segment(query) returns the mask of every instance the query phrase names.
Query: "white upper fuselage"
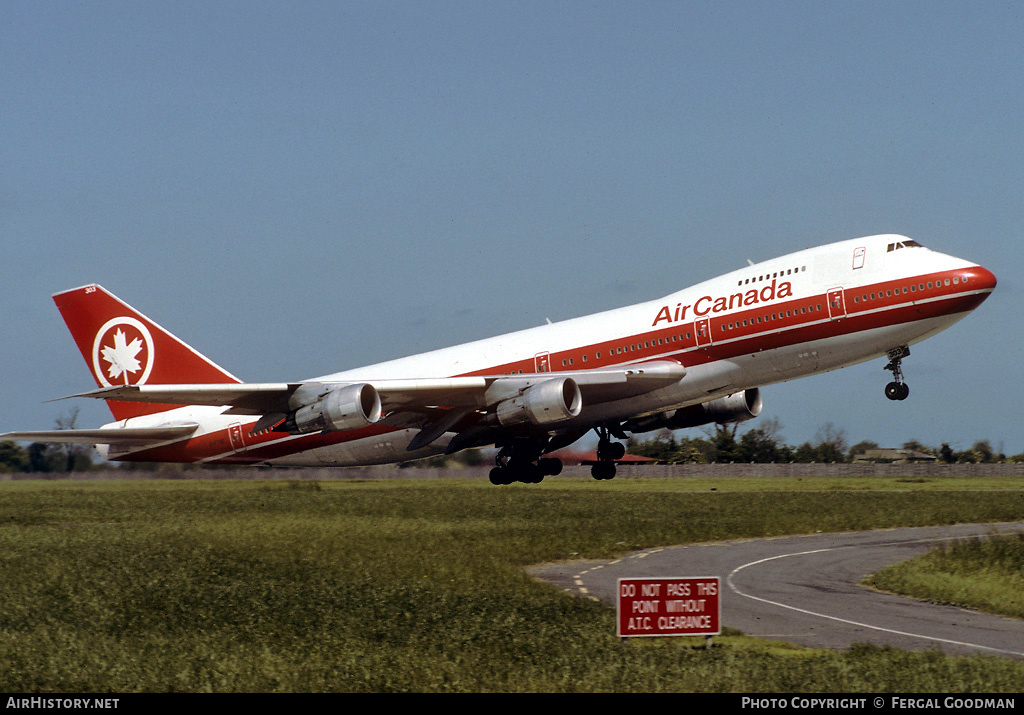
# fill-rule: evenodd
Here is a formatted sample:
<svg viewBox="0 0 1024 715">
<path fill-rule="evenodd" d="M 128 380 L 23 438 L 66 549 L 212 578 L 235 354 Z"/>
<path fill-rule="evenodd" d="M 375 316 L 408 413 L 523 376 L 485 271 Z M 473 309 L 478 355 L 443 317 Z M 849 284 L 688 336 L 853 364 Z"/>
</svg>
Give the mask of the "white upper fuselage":
<svg viewBox="0 0 1024 715">
<path fill-rule="evenodd" d="M 866 286 L 912 277 L 972 267 L 976 264 L 921 247 L 889 251 L 887 246 L 908 241 L 904 236 L 882 235 L 850 240 L 809 249 L 749 266 L 651 301 L 394 360 L 314 378 L 324 382 L 505 373 L 518 370 L 533 371 L 536 356 L 548 353 L 551 372 L 646 361 L 665 356 L 681 357 L 679 341 L 664 346 L 664 350 L 634 350 L 631 346 L 648 341 L 668 328 L 689 324 L 699 319 L 723 320 L 756 307 L 766 307 L 823 295 L 829 289 L 842 286 L 847 292 Z M 863 264 L 854 269 L 854 251 L 864 249 Z M 762 334 L 780 330 L 778 326 L 763 323 Z M 711 335 L 712 342 L 730 341 L 730 335 Z M 790 286 L 784 298 L 779 298 L 782 283 Z M 617 352 L 612 356 L 601 346 L 614 346 Z M 908 329 L 908 341 L 913 343 L 915 330 Z M 770 288 L 773 280 L 777 286 L 773 294 Z M 951 318 L 950 325 L 963 315 Z M 620 346 L 630 346 L 620 354 Z"/>
</svg>

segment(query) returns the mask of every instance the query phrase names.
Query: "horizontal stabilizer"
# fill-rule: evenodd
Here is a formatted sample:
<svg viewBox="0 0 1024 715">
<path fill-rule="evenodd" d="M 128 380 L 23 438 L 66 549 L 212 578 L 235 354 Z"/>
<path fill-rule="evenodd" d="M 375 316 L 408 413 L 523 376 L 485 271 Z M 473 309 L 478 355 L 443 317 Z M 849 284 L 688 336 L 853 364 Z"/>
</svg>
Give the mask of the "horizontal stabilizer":
<svg viewBox="0 0 1024 715">
<path fill-rule="evenodd" d="M 187 437 L 196 431 L 198 423 L 160 427 L 143 428 L 80 429 L 0 433 L 0 440 L 64 443 L 105 444 L 127 446 L 152 444 Z"/>
</svg>

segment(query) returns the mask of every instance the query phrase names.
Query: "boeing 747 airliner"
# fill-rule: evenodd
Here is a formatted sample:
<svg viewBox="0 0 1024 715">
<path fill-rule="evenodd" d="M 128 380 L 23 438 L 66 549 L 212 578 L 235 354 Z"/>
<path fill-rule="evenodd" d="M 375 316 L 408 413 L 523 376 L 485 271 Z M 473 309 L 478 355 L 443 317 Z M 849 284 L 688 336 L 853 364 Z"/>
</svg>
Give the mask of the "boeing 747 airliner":
<svg viewBox="0 0 1024 715">
<path fill-rule="evenodd" d="M 99 429 L 7 433 L 1 439 L 93 443 L 105 459 L 135 462 L 192 462 L 226 464 L 351 466 L 390 463 L 494 444 L 499 450 L 490 479 L 494 484 L 535 483 L 562 470 L 560 461 L 547 455 L 595 429 L 600 439 L 594 478 L 612 479 L 628 433 L 743 421 L 757 416 L 763 407 L 759 387 L 883 357 L 893 378 L 884 389 L 890 400 L 905 400 L 910 393 L 901 368 L 910 346 L 953 325 L 980 305 L 997 286 L 994 274 L 975 263 L 935 252 L 904 236 L 880 235 L 828 244 L 749 266 L 649 302 L 400 359 L 296 382 L 244 383 L 99 286 L 88 285 L 53 296 L 99 388 L 76 396 L 105 399 L 116 421 Z"/>
</svg>

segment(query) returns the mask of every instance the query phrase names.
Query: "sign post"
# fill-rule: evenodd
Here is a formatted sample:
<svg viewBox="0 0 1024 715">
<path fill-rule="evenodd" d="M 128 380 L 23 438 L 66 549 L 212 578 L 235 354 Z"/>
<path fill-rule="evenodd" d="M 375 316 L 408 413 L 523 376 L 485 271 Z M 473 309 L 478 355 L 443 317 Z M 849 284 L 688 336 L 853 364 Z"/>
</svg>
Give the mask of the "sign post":
<svg viewBox="0 0 1024 715">
<path fill-rule="evenodd" d="M 623 578 L 618 580 L 617 615 L 617 633 L 620 638 L 665 636 L 707 636 L 710 643 L 710 636 L 721 634 L 720 582 L 718 577 L 670 577 L 666 578 Z"/>
</svg>

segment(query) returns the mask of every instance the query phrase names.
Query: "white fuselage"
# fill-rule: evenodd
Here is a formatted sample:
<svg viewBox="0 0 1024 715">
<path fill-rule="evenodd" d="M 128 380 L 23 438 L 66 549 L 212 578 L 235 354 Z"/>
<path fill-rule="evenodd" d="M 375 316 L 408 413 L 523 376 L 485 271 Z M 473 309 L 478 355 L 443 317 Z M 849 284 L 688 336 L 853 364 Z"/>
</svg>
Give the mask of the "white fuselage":
<svg viewBox="0 0 1024 715">
<path fill-rule="evenodd" d="M 315 378 L 319 383 L 571 371 L 665 360 L 678 361 L 687 371 L 680 381 L 640 395 L 585 407 L 579 416 L 559 428 L 586 428 L 701 403 L 743 390 L 843 367 L 885 355 L 888 350 L 923 340 L 965 317 L 994 288 L 994 276 L 976 264 L 929 250 L 901 236 L 884 235 L 839 242 L 755 264 L 652 301 Z M 389 429 L 368 436 L 317 443 L 314 435 L 282 435 L 250 444 L 240 429 L 224 438 L 220 451 L 214 446 L 195 456 L 198 461 L 265 463 L 285 465 L 364 465 L 406 460 L 443 452 L 452 434 L 412 453 L 406 449 L 418 429 Z M 190 407 L 131 420 L 132 427 L 183 419 L 199 421 L 202 435 L 230 431 L 231 425 L 249 425 L 256 419 L 227 415 L 222 408 Z"/>
</svg>

